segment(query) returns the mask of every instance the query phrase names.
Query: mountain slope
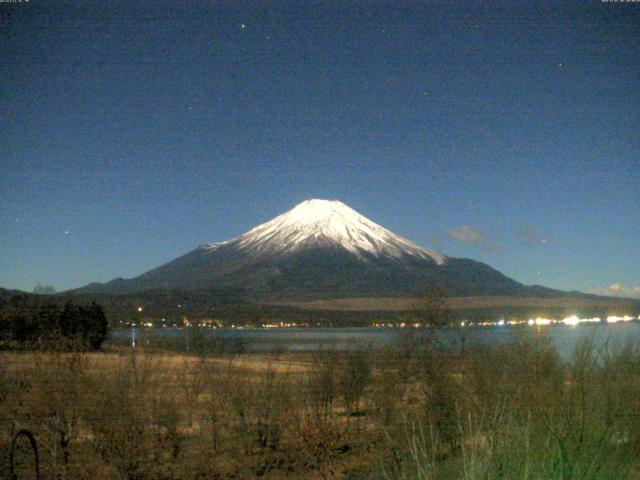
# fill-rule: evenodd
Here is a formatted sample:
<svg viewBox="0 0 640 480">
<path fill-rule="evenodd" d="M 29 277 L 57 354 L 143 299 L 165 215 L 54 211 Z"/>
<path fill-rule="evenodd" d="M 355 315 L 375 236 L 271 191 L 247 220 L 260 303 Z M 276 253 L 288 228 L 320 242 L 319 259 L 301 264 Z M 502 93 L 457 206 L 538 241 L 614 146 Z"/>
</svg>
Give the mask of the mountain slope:
<svg viewBox="0 0 640 480">
<path fill-rule="evenodd" d="M 534 287 L 527 287 L 509 278 L 485 264 L 467 259 L 451 258 L 421 247 L 367 219 L 341 202 L 322 200 L 307 200 L 289 211 L 229 241 L 204 245 L 168 263 L 132 279 L 116 279 L 104 284 L 92 284 L 80 290 L 85 292 L 108 293 L 129 293 L 151 289 L 203 290 L 229 288 L 242 291 L 250 299 L 313 299 L 364 296 L 416 296 L 427 282 L 441 285 L 449 295 L 529 295 Z M 554 295 L 562 292 L 537 287 L 535 294 Z"/>
</svg>

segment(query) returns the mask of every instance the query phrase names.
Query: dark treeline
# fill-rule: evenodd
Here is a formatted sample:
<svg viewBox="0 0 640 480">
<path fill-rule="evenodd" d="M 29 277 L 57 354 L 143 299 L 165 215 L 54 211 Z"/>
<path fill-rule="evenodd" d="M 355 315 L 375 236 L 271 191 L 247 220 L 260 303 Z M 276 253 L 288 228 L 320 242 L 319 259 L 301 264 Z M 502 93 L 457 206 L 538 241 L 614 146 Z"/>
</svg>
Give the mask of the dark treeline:
<svg viewBox="0 0 640 480">
<path fill-rule="evenodd" d="M 87 305 L 79 305 L 69 301 L 61 305 L 35 296 L 16 295 L 0 301 L 0 343 L 9 348 L 17 346 L 49 348 L 54 347 L 92 349 L 98 349 L 107 338 L 108 330 L 108 323 L 103 307 L 93 302 Z"/>
</svg>

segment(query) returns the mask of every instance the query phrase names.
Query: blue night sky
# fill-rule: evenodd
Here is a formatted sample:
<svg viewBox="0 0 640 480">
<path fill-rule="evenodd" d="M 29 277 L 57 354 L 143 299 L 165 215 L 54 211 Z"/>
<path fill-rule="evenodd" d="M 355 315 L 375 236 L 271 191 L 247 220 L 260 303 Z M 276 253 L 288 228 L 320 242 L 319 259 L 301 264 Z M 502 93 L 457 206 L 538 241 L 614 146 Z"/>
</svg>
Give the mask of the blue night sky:
<svg viewBox="0 0 640 480">
<path fill-rule="evenodd" d="M 424 246 L 430 246 L 447 255 L 478 259 L 523 283 L 640 296 L 640 233 L 640 5 L 584 0 L 569 8 L 562 3 L 510 2 L 498 3 L 422 2 L 74 2 L 0 3 L 0 287 L 30 290 L 39 282 L 61 290 L 120 276 L 131 278 L 208 242 L 227 240 L 309 198 L 339 199 L 372 220 Z"/>
</svg>

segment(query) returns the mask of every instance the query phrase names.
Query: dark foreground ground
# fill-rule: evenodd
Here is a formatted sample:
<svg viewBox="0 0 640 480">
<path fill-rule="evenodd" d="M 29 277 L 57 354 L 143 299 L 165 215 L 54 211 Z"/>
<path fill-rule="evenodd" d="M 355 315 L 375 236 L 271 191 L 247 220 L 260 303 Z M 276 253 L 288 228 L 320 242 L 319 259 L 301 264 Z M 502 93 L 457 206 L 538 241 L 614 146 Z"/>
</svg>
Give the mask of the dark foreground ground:
<svg viewBox="0 0 640 480">
<path fill-rule="evenodd" d="M 8 472 L 8 442 L 18 430 L 27 428 L 36 438 L 40 455 L 40 468 L 45 478 L 208 479 L 270 478 L 543 479 L 640 479 L 640 343 L 634 340 L 614 351 L 585 339 L 568 362 L 562 361 L 548 342 L 522 339 L 498 347 L 464 351 L 439 349 L 437 340 L 418 340 L 408 333 L 394 350 L 255 355 L 187 355 L 152 350 L 132 352 L 109 347 L 102 353 L 36 352 L 4 352 L 0 354 L 0 435 L 4 451 L 0 457 L 0 472 Z M 23 438 L 15 451 L 15 468 L 20 478 L 32 478 L 32 455 Z"/>
</svg>

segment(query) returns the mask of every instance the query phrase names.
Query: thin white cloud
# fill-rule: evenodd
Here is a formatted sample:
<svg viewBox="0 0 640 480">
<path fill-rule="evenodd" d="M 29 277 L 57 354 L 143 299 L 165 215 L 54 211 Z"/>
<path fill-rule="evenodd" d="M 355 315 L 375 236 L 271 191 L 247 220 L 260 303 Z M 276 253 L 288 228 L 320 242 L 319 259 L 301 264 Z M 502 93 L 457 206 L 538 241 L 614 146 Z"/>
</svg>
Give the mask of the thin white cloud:
<svg viewBox="0 0 640 480">
<path fill-rule="evenodd" d="M 449 236 L 453 239 L 461 242 L 467 244 L 475 244 L 486 240 L 486 236 L 478 230 L 467 225 L 464 225 L 453 229 L 449 231 Z"/>
<path fill-rule="evenodd" d="M 522 244 L 526 246 L 533 246 L 544 245 L 549 243 L 547 236 L 540 232 L 535 229 L 532 225 L 526 224 L 521 224 L 516 227 L 516 231 L 515 235 L 517 240 Z"/>
<path fill-rule="evenodd" d="M 489 237 L 479 230 L 468 225 L 463 225 L 453 229 L 448 232 L 449 237 L 454 240 L 465 244 L 470 245 L 489 252 L 504 253 L 504 247 L 502 243 L 491 240 Z"/>
<path fill-rule="evenodd" d="M 640 286 L 630 287 L 625 286 L 619 283 L 614 283 L 606 287 L 596 288 L 589 291 L 591 293 L 599 295 L 619 297 L 629 298 L 640 299 Z"/>
</svg>

